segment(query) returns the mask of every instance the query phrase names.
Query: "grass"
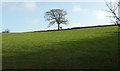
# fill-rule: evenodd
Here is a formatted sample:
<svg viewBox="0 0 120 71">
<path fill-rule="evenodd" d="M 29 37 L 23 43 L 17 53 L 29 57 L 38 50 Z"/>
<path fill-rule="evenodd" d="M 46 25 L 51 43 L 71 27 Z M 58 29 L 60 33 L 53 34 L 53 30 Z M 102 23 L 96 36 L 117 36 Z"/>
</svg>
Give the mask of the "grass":
<svg viewBox="0 0 120 71">
<path fill-rule="evenodd" d="M 3 33 L 2 36 L 2 41 L 3 59 L 3 69 L 116 69 L 118 66 L 118 54 L 117 56 L 118 50 L 118 39 L 117 26 L 111 26 L 109 27 L 101 27 L 82 29 L 69 30 L 57 31 L 48 32 L 22 33 Z"/>
</svg>

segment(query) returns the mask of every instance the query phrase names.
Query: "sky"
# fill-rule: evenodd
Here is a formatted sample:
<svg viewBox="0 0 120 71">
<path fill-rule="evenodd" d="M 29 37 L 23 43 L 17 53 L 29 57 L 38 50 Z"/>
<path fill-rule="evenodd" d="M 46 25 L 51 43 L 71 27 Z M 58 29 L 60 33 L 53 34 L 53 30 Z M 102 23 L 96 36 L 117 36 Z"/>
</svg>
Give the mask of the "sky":
<svg viewBox="0 0 120 71">
<path fill-rule="evenodd" d="M 80 27 L 88 26 L 101 25 L 105 25 L 112 24 L 107 16 L 108 16 L 108 12 L 104 11 L 109 9 L 107 7 L 105 3 L 106 2 L 3 2 L 2 5 L 2 31 L 6 30 L 4 29 L 9 29 L 11 33 L 12 32 L 27 32 L 43 30 L 53 29 L 57 29 L 57 24 L 55 24 L 48 28 L 49 22 L 44 20 L 46 19 L 44 18 L 45 14 L 46 11 L 50 11 L 52 9 L 62 9 L 66 11 L 67 11 L 67 13 L 66 17 L 68 21 L 68 23 L 67 25 L 61 24 L 62 28 Z"/>
</svg>

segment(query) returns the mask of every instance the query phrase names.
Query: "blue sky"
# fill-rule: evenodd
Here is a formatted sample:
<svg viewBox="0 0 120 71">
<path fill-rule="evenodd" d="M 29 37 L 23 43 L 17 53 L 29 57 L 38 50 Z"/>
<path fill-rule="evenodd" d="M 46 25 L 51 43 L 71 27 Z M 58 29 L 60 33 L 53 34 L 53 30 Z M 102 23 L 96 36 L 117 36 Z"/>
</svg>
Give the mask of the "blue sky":
<svg viewBox="0 0 120 71">
<path fill-rule="evenodd" d="M 64 28 L 79 27 L 87 26 L 100 25 L 104 25 L 111 24 L 109 18 L 105 17 L 108 16 L 108 13 L 103 10 L 105 10 L 107 9 L 107 5 L 106 7 L 105 2 L 4 2 L 2 5 L 2 31 L 4 31 L 6 29 L 10 29 L 11 32 L 26 32 L 33 31 L 44 30 L 53 29 L 57 29 L 57 24 L 50 26 L 52 27 L 47 28 L 49 22 L 45 21 L 45 20 L 44 16 L 46 11 L 48 11 L 52 9 L 62 9 L 66 11 L 68 13 L 66 17 L 68 19 L 69 23 L 66 25 L 60 25 Z"/>
</svg>

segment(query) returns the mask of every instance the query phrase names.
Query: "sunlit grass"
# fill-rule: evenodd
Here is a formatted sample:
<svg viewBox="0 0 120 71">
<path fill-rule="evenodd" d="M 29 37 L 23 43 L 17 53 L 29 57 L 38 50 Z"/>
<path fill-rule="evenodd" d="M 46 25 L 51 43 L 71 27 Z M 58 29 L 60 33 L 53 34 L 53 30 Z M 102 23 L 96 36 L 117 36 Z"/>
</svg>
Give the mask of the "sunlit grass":
<svg viewBox="0 0 120 71">
<path fill-rule="evenodd" d="M 46 32 L 25 33 L 3 33 L 2 36 L 3 37 L 2 39 L 3 59 L 3 69 L 15 69 L 19 68 L 24 69 L 47 69 L 51 68 L 58 69 L 56 68 L 65 69 L 63 68 L 70 69 L 74 69 L 78 68 L 87 69 L 91 68 L 95 69 L 100 68 L 102 69 L 107 68 L 117 68 L 117 63 L 118 63 L 117 59 L 118 43 L 118 32 L 117 34 L 118 29 L 117 26 L 114 26 L 110 27 L 100 27 L 83 29 L 69 30 L 58 31 Z"/>
</svg>

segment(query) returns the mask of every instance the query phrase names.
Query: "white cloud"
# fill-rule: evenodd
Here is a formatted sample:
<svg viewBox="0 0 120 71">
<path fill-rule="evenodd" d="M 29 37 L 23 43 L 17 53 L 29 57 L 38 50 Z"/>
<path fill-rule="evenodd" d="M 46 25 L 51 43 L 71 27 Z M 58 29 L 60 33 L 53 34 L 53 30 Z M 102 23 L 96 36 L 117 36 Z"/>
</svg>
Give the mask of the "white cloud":
<svg viewBox="0 0 120 71">
<path fill-rule="evenodd" d="M 7 10 L 14 11 L 18 9 L 19 8 L 15 6 L 11 6 L 7 8 L 9 9 Z"/>
<path fill-rule="evenodd" d="M 22 4 L 18 5 L 16 5 L 8 6 L 8 10 L 13 11 L 25 11 L 26 10 L 33 11 L 37 9 L 38 9 L 38 8 L 35 2 L 23 2 Z"/>
<path fill-rule="evenodd" d="M 72 10 L 74 12 L 84 12 L 88 10 L 81 8 L 77 5 L 75 5 Z"/>
<path fill-rule="evenodd" d="M 41 0 L 39 0 L 2 0 L 2 2 L 37 2 Z"/>
<path fill-rule="evenodd" d="M 98 10 L 100 11 L 93 11 L 93 14 L 97 16 L 95 17 L 99 20 L 102 20 L 108 17 L 105 17 L 109 15 L 104 11 Z"/>
<path fill-rule="evenodd" d="M 79 7 L 77 6 L 74 6 L 73 9 L 73 11 L 80 12 L 83 10 Z"/>
<path fill-rule="evenodd" d="M 24 9 L 33 10 L 37 9 L 37 6 L 35 2 L 24 2 L 21 7 Z"/>
<path fill-rule="evenodd" d="M 34 25 L 38 25 L 40 22 L 40 20 L 38 19 L 31 19 L 29 20 L 28 21 L 27 19 L 26 24 Z"/>
<path fill-rule="evenodd" d="M 40 27 L 39 26 L 37 27 L 31 28 L 30 32 L 31 31 L 40 31 Z"/>
<path fill-rule="evenodd" d="M 73 23 L 75 24 L 71 24 L 70 26 L 66 27 L 63 28 L 68 28 L 77 27 L 82 27 L 91 26 L 104 25 L 110 25 L 114 23 L 105 23 L 101 24 L 103 23 L 97 24 L 95 24 L 83 25 L 80 23 Z"/>
<path fill-rule="evenodd" d="M 83 27 L 86 26 L 79 23 L 74 23 L 76 24 L 73 24 L 69 27 Z"/>
<path fill-rule="evenodd" d="M 1 0 L 4 2 L 29 2 L 27 1 L 32 2 L 34 1 L 39 2 L 104 2 L 104 0 Z M 112 0 L 110 1 L 115 2 L 117 0 Z M 105 1 L 109 1 L 111 0 L 107 0 Z"/>
<path fill-rule="evenodd" d="M 110 25 L 114 23 L 109 23 L 111 22 L 107 23 L 98 23 L 90 25 L 88 26 L 94 26 L 105 25 Z"/>
<path fill-rule="evenodd" d="M 98 14 L 97 18 L 100 19 L 105 19 L 106 17 L 106 13 L 102 11 L 99 11 Z"/>
<path fill-rule="evenodd" d="M 73 23 L 71 24 L 65 25 L 62 27 L 63 29 L 75 27 L 84 27 L 85 25 L 80 24 L 82 23 Z"/>
</svg>

